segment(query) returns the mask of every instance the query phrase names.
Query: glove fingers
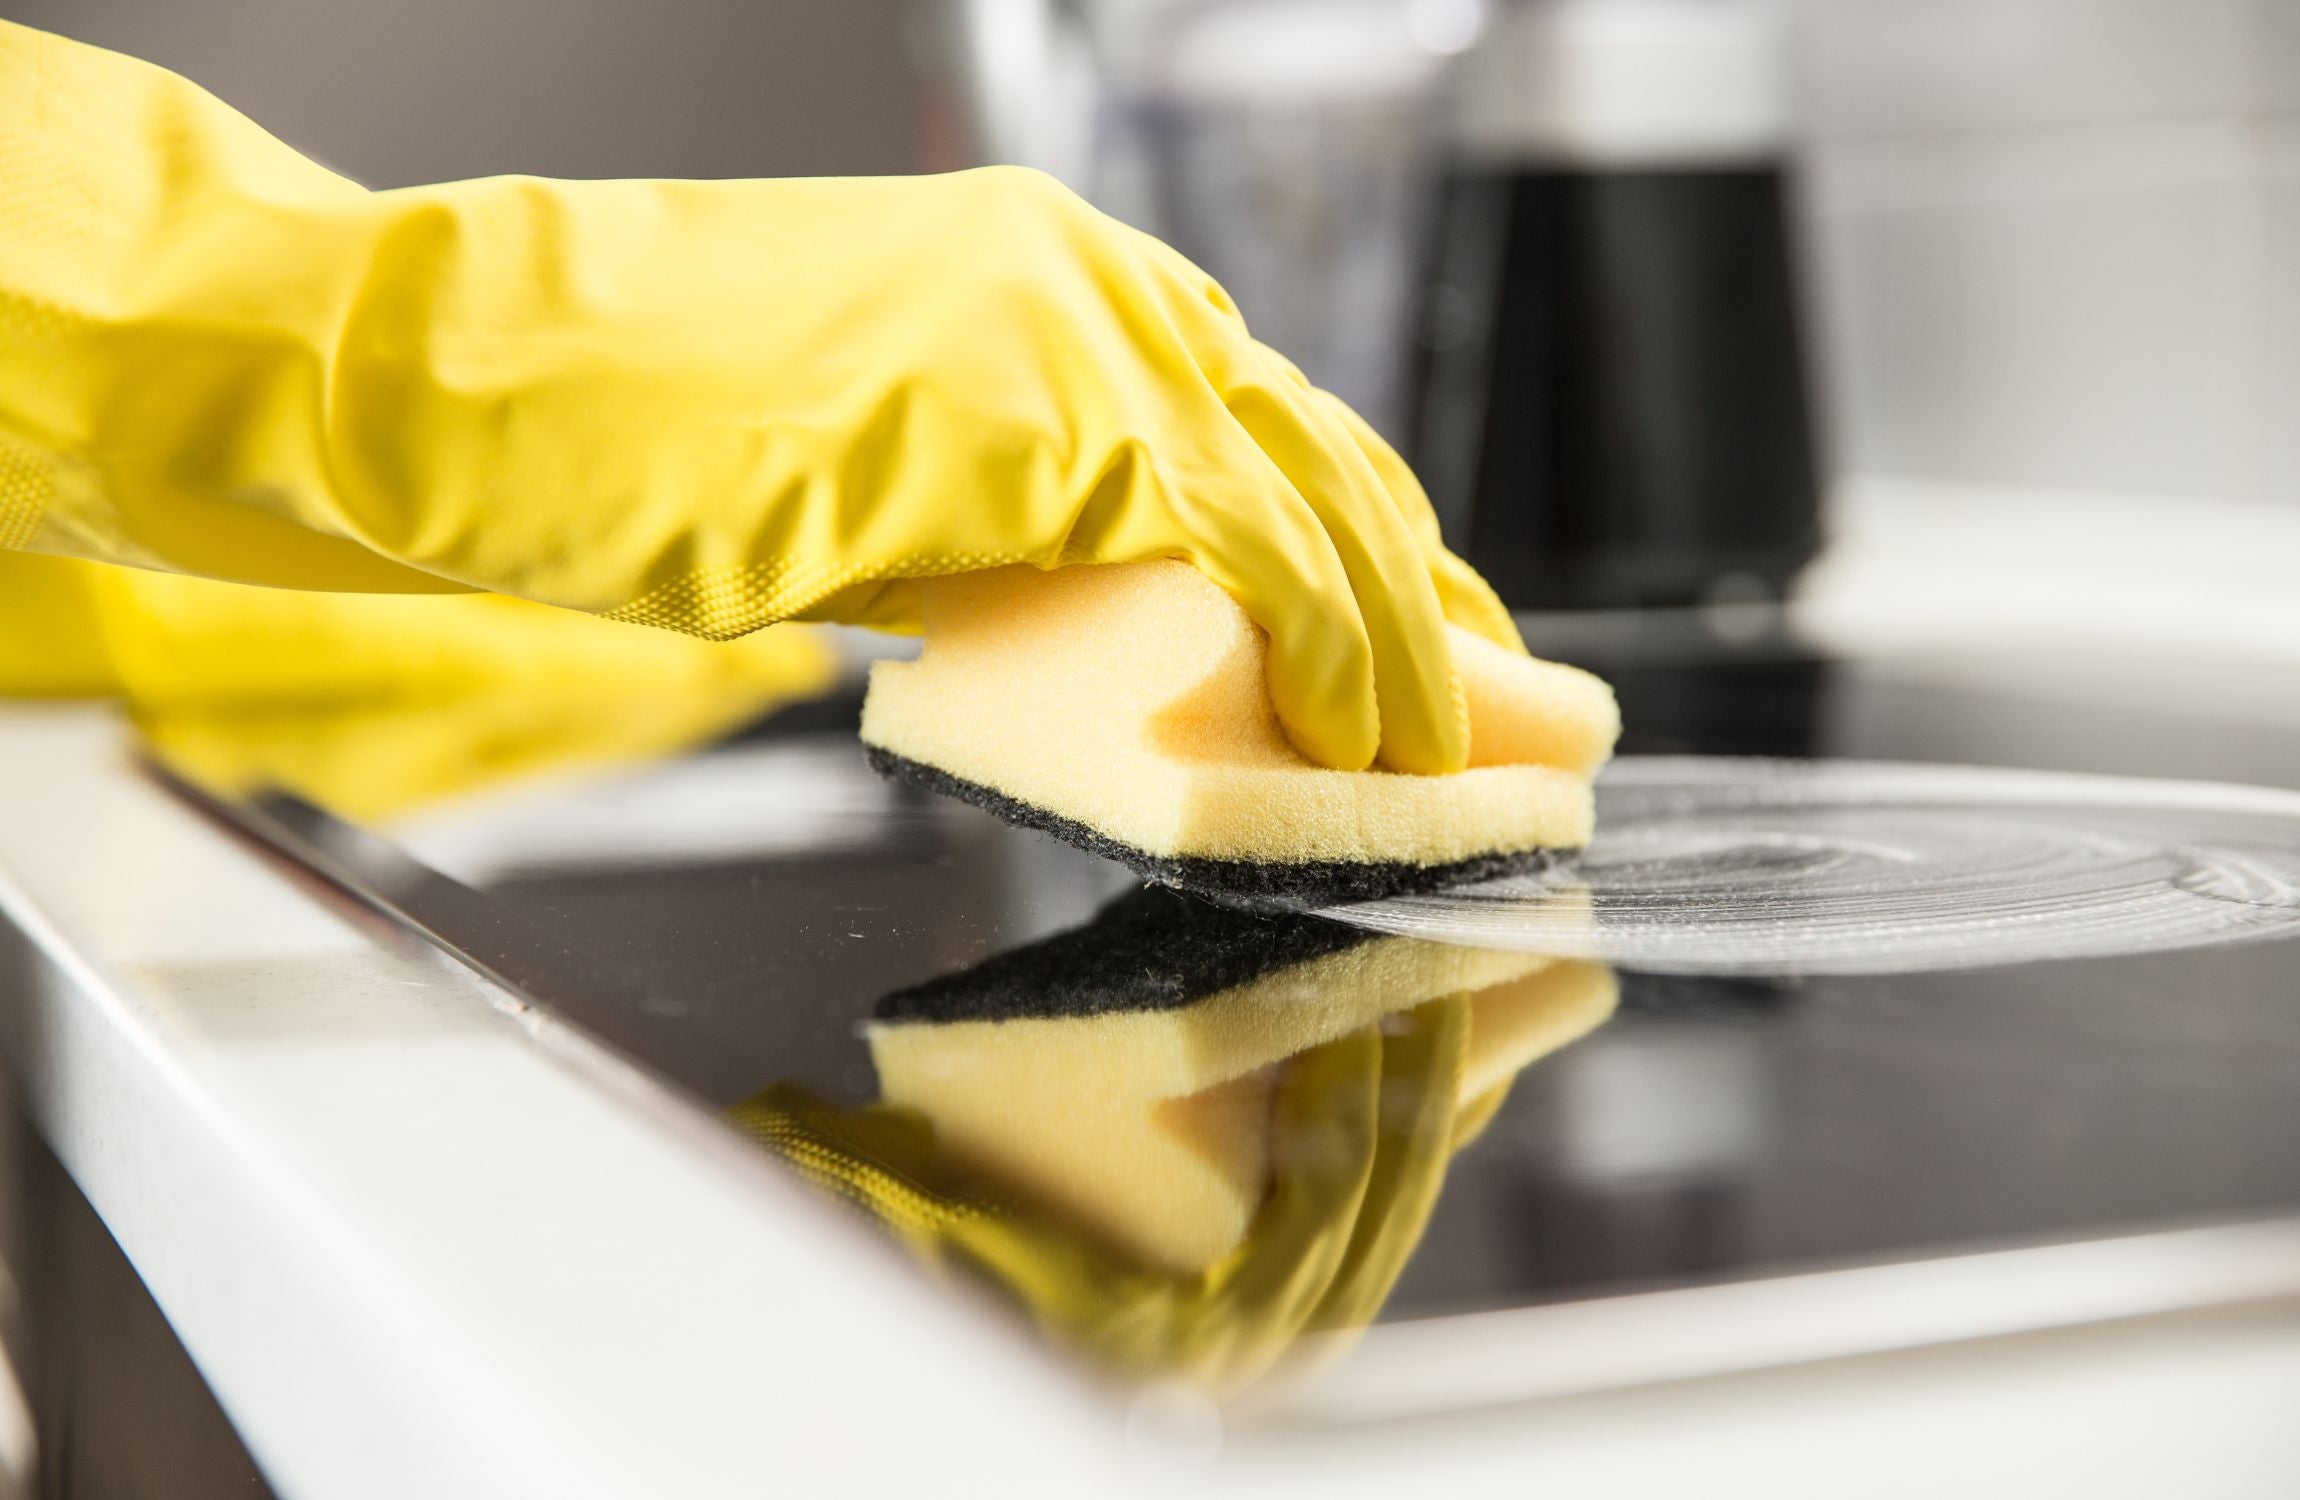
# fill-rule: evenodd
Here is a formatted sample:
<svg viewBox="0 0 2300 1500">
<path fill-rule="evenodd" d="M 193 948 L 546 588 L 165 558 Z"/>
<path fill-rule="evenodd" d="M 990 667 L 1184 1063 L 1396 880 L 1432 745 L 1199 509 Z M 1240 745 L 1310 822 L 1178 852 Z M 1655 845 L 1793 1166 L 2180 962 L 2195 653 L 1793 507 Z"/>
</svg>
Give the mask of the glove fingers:
<svg viewBox="0 0 2300 1500">
<path fill-rule="evenodd" d="M 1313 386 L 1307 387 L 1309 398 L 1348 432 L 1356 447 L 1374 469 L 1406 524 L 1426 551 L 1436 551 L 1443 547 L 1438 520 L 1418 479 L 1402 457 L 1363 417 L 1333 393 Z"/>
<path fill-rule="evenodd" d="M 1420 546 L 1370 461 L 1348 431 L 1297 385 L 1284 364 L 1272 361 L 1228 389 L 1224 399 L 1230 410 L 1317 515 L 1345 573 L 1372 656 L 1381 763 L 1392 770 L 1434 774 L 1458 770 L 1467 762 L 1467 720 L 1437 591 Z"/>
<path fill-rule="evenodd" d="M 1527 647 L 1512 613 L 1486 580 L 1470 564 L 1452 552 L 1441 548 L 1429 561 L 1432 579 L 1449 622 L 1510 651 L 1527 655 Z"/>
<path fill-rule="evenodd" d="M 1267 592 L 1225 584 L 1240 599 L 1294 599 L 1299 606 L 1256 619 L 1272 637 L 1271 694 L 1297 747 L 1325 763 L 1357 769 L 1378 753 L 1361 728 L 1342 735 L 1343 722 L 1376 727 L 1379 761 L 1391 769 L 1436 772 L 1459 769 L 1467 757 L 1467 721 L 1444 630 L 1443 595 L 1449 586 L 1422 564 L 1420 541 L 1409 524 L 1412 507 L 1428 505 L 1401 462 L 1407 493 L 1396 497 L 1353 432 L 1323 409 L 1347 412 L 1346 405 L 1316 389 L 1284 355 L 1253 340 L 1233 301 L 1212 278 L 1162 241 L 1133 232 L 1164 289 L 1163 310 L 1235 420 L 1314 520 L 1324 546 L 1279 549 L 1335 557 L 1344 592 L 1325 580 L 1306 586 L 1300 568 L 1275 575 Z M 1371 665 L 1360 687 L 1356 662 L 1343 674 L 1327 643 L 1344 638 Z M 1367 746 L 1344 757 L 1313 746 L 1345 743 Z M 1198 536 L 1227 536 L 1239 530 L 1234 519 Z"/>
<path fill-rule="evenodd" d="M 1349 572 L 1325 522 L 1266 453 L 1240 432 L 1235 453 L 1202 485 L 1181 484 L 1167 497 L 1192 544 L 1179 553 L 1237 600 L 1269 638 L 1268 691 L 1281 725 L 1296 748 L 1319 764 L 1353 771 L 1374 763 L 1383 732 L 1376 699 L 1376 660 Z M 1238 504 L 1240 481 L 1257 480 L 1267 488 L 1246 507 Z"/>
<path fill-rule="evenodd" d="M 1397 451 L 1356 412 L 1328 391 L 1314 390 L 1314 397 L 1350 434 L 1394 500 L 1422 548 L 1447 621 L 1512 650 L 1524 651 L 1523 639 L 1508 608 L 1478 572 L 1445 546 L 1435 511 L 1416 477 Z"/>
</svg>

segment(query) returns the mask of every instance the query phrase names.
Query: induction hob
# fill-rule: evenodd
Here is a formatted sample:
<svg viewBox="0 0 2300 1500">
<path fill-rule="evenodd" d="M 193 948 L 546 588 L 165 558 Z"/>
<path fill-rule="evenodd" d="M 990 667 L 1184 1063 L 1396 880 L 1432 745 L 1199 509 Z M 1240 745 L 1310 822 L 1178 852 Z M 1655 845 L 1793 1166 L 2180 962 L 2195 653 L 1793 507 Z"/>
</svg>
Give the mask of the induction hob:
<svg viewBox="0 0 2300 1500">
<path fill-rule="evenodd" d="M 1466 1093 L 1381 1139 L 1343 1260 L 1309 1316 L 1256 1324 L 1289 1336 L 1807 1276 L 1811 1273 L 2229 1225 L 2285 1225 L 2300 1200 L 2300 939 L 2274 937 L 2237 944 L 1920 973 L 1598 973 L 1605 992 Z M 564 1018 L 774 1149 L 836 1195 L 869 1203 L 936 1270 L 986 1282 L 1092 1360 L 1111 1365 L 1110 1305 L 1181 1298 L 1189 1316 L 1116 1362 L 1137 1376 L 1223 1318 L 1252 1323 L 1196 1270 L 1126 1232 L 1158 1221 L 1155 1205 L 1101 1213 L 1039 1183 L 1001 1183 L 997 1141 L 948 1172 L 876 1137 L 895 1044 L 869 1026 L 947 1002 L 996 1025 L 1000 994 L 1057 992 L 1117 928 L 1090 925 L 1137 887 L 1122 868 L 870 775 L 852 735 L 850 700 L 790 711 L 711 751 L 643 770 L 519 787 L 363 831 L 296 797 L 202 798 L 216 811 Z M 2213 705 L 2101 691 L 2101 663 L 2062 655 L 1873 659 L 1831 658 L 1776 634 L 1758 640 L 1572 641 L 1559 651 L 1612 679 L 1624 702 L 1624 755 L 1751 755 L 1960 762 L 2300 787 L 2300 719 L 2279 719 L 2270 680 L 2222 672 Z M 1483 1025 L 1482 1011 L 1453 1016 L 1391 968 L 1399 1007 L 1365 1006 L 1382 1111 L 1411 1113 L 1430 1090 L 1428 1051 Z M 1311 1027 L 1303 1048 L 1206 1075 L 1252 1111 L 1280 1110 L 1313 1048 L 1340 1045 Z M 1018 1117 L 1015 1160 L 1050 1173 L 1069 1108 L 1084 1139 L 1095 1100 L 1032 1100 Z M 1270 1205 L 1248 1204 L 1251 1275 L 1294 1270 L 1328 1241 L 1264 1233 Z M 1185 920 L 1120 965 L 1185 973 L 1214 939 Z M 1233 986 L 1329 960 L 1319 938 L 1288 927 L 1297 950 L 1229 974 Z M 986 1243 L 965 1227 L 1016 1202 L 1032 1237 Z M 982 965 L 1052 939 L 1052 956 L 1026 984 Z M 1018 1076 L 964 1048 L 928 1054 L 928 1070 L 982 1066 L 986 1089 Z M 1070 1302 L 1031 1290 L 1043 1266 L 1060 1261 Z M 1101 1299 L 1092 1318 L 1075 1307 L 1080 1283 Z"/>
</svg>

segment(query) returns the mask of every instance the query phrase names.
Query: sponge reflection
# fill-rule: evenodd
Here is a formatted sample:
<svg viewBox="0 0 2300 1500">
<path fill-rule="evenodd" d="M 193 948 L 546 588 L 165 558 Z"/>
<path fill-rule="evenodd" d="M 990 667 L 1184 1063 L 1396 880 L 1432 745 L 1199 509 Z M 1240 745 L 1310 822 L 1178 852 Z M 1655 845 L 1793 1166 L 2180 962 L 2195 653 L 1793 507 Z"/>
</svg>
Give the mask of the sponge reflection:
<svg viewBox="0 0 2300 1500">
<path fill-rule="evenodd" d="M 1494 1115 L 1519 1071 L 1591 1031 L 1613 1012 L 1618 988 L 1599 965 L 1365 934 L 1314 918 L 1233 914 L 1153 887 L 1119 899 L 1087 925 L 883 1000 L 867 1032 L 881 1098 L 865 1110 L 839 1110 L 789 1085 L 770 1088 L 732 1110 L 731 1118 L 817 1184 L 865 1208 L 929 1264 L 984 1276 L 1013 1296 L 1045 1331 L 1120 1375 L 1185 1377 L 1217 1390 L 1237 1390 L 1268 1370 L 1300 1334 L 1357 1328 L 1373 1318 L 1421 1237 L 1450 1160 Z"/>
</svg>

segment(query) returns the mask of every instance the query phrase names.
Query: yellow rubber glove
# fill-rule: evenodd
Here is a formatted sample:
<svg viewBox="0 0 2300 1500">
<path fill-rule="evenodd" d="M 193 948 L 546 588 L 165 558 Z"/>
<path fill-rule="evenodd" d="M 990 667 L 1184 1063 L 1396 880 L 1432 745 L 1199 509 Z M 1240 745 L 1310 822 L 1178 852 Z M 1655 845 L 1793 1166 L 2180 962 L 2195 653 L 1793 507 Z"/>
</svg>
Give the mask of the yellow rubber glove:
<svg viewBox="0 0 2300 1500">
<path fill-rule="evenodd" d="M 0 553 L 0 698 L 93 698 L 118 696 L 123 688 L 107 647 L 91 581 L 101 570 L 93 565 L 16 553 Z"/>
<path fill-rule="evenodd" d="M 571 183 L 512 177 L 371 193 L 303 158 L 192 84 L 143 63 L 0 22 L 0 544 L 298 589 L 485 590 L 723 639 L 793 616 L 903 627 L 912 611 L 898 580 L 993 566 L 1186 558 L 1230 592 L 1271 635 L 1270 697 L 1295 744 L 1327 765 L 1441 772 L 1465 763 L 1467 727 L 1442 625 L 1448 619 L 1515 646 L 1509 617 L 1474 573 L 1442 549 L 1428 504 L 1394 452 L 1249 333 L 1221 289 L 1167 247 L 1096 212 L 1043 176 L 1007 168 L 914 179 Z"/>
<path fill-rule="evenodd" d="M 1456 1090 L 1472 1014 L 1468 998 L 1455 995 L 1289 1058 L 1272 1113 L 1276 1178 L 1244 1244 L 1195 1275 L 1145 1267 L 1058 1215 L 1003 1190 L 939 1150 L 928 1122 L 899 1108 L 841 1111 L 785 1084 L 729 1109 L 728 1120 L 772 1149 L 810 1182 L 869 1211 L 924 1261 L 973 1268 L 1013 1294 L 1042 1328 L 1097 1363 L 1128 1377 L 1183 1377 L 1225 1394 L 1241 1390 L 1263 1375 L 1306 1333 L 1354 1330 L 1372 1321 L 1420 1239 L 1458 1143 Z M 1489 1113 L 1507 1084 L 1471 1106 Z"/>
<path fill-rule="evenodd" d="M 837 673 L 834 655 L 816 631 L 791 625 L 728 644 L 692 640 L 499 597 L 339 595 L 257 588 L 17 553 L 0 555 L 0 696 L 120 696 L 152 747 L 176 770 L 225 794 L 284 787 L 354 819 L 382 818 L 536 773 L 644 760 L 720 737 L 787 700 L 827 689 Z"/>
</svg>

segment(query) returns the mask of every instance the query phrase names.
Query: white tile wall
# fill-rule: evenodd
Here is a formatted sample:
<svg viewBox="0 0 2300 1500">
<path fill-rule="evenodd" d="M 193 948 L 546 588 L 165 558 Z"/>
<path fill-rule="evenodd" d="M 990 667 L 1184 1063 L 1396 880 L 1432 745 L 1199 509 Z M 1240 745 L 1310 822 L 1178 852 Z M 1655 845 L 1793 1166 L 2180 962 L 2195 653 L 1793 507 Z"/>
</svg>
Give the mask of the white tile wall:
<svg viewBox="0 0 2300 1500">
<path fill-rule="evenodd" d="M 2293 0 L 1795 0 L 1808 116 L 1824 134 L 1834 137 L 2000 129 L 2194 116 L 2241 107 L 2253 91 L 2254 6 Z"/>
<path fill-rule="evenodd" d="M 2236 124 L 2207 124 L 1948 137 L 1919 142 L 1822 148 L 1808 171 L 1840 443 L 1864 471 L 2088 489 L 2251 496 L 2262 492 L 2265 256 L 2256 133 Z"/>
<path fill-rule="evenodd" d="M 2300 502 L 2300 0 L 1796 0 L 1809 147 L 1803 197 L 1838 460 L 1846 468 L 1941 479 Z"/>
<path fill-rule="evenodd" d="M 2270 127 L 2270 166 L 2267 192 L 2268 296 L 2263 322 L 2268 350 L 2266 396 L 2270 434 L 2269 491 L 2300 506 L 2300 118 L 2280 120 Z"/>
<path fill-rule="evenodd" d="M 2258 96 L 2263 107 L 2281 111 L 2300 111 L 2300 0 L 2255 0 L 2257 12 L 2255 62 L 2258 73 Z"/>
</svg>

